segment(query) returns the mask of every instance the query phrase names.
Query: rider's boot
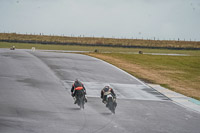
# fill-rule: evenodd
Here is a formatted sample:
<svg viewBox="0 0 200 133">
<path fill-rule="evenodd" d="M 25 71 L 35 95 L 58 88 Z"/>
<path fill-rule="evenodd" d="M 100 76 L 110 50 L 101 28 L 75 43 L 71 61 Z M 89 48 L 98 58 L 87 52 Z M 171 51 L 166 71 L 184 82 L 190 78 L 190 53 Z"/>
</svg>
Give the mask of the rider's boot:
<svg viewBox="0 0 200 133">
<path fill-rule="evenodd" d="M 76 105 L 77 101 L 76 97 L 72 97 L 74 98 L 74 105 L 75 103 Z"/>
<path fill-rule="evenodd" d="M 103 103 L 106 104 L 107 104 L 107 101 L 106 100 L 102 100 Z"/>
</svg>

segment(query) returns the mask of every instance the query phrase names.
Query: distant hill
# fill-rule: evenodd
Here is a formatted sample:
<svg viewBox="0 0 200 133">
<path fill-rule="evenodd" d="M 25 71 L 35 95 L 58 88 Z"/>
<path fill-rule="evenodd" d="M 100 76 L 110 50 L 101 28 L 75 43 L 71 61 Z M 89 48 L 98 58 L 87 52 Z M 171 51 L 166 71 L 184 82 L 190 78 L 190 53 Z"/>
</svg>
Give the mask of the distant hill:
<svg viewBox="0 0 200 133">
<path fill-rule="evenodd" d="M 7 42 L 27 43 L 49 44 L 68 45 L 73 45 L 92 46 L 100 46 L 117 47 L 121 47 L 140 48 L 152 48 L 171 49 L 183 49 L 200 50 L 200 42 L 198 41 L 194 41 L 168 40 L 153 40 L 133 39 L 125 39 L 107 38 L 87 37 L 78 37 L 58 36 L 38 35 L 37 35 L 15 34 L 17 33 L 0 33 L 0 41 Z"/>
</svg>

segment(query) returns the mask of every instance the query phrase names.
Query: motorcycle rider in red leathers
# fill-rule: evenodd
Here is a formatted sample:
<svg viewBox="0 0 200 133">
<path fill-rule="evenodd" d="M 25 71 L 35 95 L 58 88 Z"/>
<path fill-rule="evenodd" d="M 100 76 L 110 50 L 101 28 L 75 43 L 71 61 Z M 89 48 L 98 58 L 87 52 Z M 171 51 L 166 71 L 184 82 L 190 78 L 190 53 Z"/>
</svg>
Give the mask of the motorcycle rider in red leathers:
<svg viewBox="0 0 200 133">
<path fill-rule="evenodd" d="M 84 94 L 85 95 L 86 95 L 86 90 L 83 84 L 77 79 L 76 79 L 72 86 L 71 91 L 71 95 L 75 100 L 74 104 L 78 103 L 77 102 L 76 93 L 78 93 L 81 92 L 79 93 L 83 92 Z M 85 102 L 87 102 L 87 98 L 85 97 Z"/>
</svg>

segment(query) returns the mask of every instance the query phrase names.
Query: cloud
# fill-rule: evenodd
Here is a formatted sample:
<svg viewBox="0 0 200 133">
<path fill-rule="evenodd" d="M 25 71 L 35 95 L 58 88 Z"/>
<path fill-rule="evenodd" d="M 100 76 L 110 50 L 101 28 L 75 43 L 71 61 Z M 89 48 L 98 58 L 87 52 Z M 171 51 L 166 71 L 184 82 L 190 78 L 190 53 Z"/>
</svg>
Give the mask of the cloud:
<svg viewBox="0 0 200 133">
<path fill-rule="evenodd" d="M 200 7 L 197 0 L 184 1 L 180 0 L 167 0 L 169 1 L 161 0 L 91 0 L 18 0 L 0 0 L 0 15 L 1 19 L 0 26 L 0 32 L 7 31 L 11 32 L 34 33 L 56 34 L 60 35 L 61 34 L 69 35 L 73 34 L 77 36 L 81 34 L 87 36 L 98 36 L 113 37 L 111 36 L 120 37 L 128 37 L 130 38 L 135 37 L 151 38 L 156 37 L 161 38 L 195 38 L 200 40 L 199 34 L 200 28 L 199 24 L 200 22 Z"/>
</svg>

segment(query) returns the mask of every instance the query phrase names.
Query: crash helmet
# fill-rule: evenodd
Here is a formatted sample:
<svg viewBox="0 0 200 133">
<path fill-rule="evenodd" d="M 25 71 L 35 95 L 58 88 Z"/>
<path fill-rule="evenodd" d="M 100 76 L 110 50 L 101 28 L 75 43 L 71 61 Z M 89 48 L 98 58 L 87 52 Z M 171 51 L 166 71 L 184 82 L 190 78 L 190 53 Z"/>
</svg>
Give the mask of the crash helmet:
<svg viewBox="0 0 200 133">
<path fill-rule="evenodd" d="M 106 92 L 109 90 L 109 86 L 105 86 L 104 89 L 105 93 Z"/>
</svg>

